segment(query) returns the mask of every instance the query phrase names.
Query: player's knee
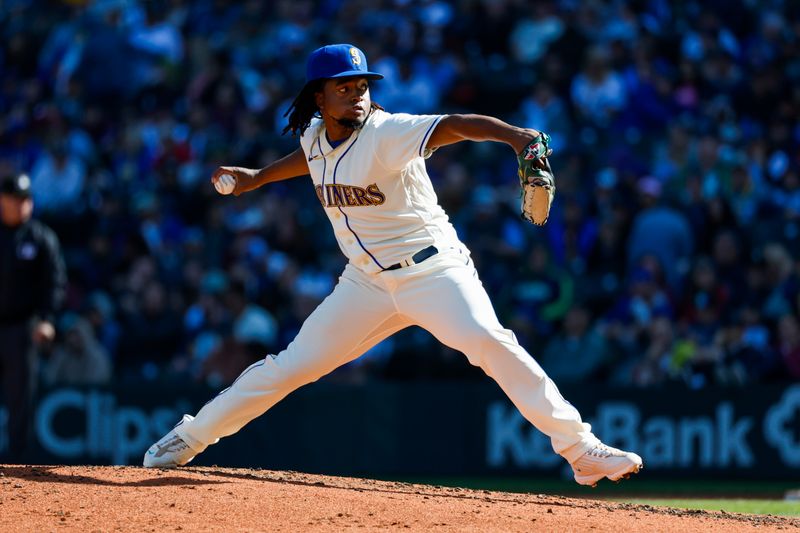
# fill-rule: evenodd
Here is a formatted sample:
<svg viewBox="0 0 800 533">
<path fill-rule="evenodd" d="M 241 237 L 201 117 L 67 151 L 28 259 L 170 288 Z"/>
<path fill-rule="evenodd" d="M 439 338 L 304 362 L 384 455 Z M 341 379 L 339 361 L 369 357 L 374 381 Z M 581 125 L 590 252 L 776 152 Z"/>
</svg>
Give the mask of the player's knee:
<svg viewBox="0 0 800 533">
<path fill-rule="evenodd" d="M 293 357 L 291 353 L 283 352 L 273 358 L 274 364 L 274 371 L 272 377 L 273 384 L 276 388 L 283 389 L 289 388 L 294 389 L 317 380 L 324 374 L 317 365 L 312 362 L 297 357 Z"/>
<path fill-rule="evenodd" d="M 466 336 L 463 350 L 471 364 L 475 366 L 484 366 L 484 362 L 489 355 L 501 349 L 503 344 L 513 339 L 513 335 L 510 331 L 499 328 L 495 329 L 489 328 L 475 328 L 469 332 Z"/>
<path fill-rule="evenodd" d="M 499 342 L 497 331 L 485 328 L 475 328 L 464 335 L 463 342 L 463 351 L 466 355 L 470 363 L 476 366 L 482 366 L 482 363 L 488 354 L 492 353 Z"/>
</svg>

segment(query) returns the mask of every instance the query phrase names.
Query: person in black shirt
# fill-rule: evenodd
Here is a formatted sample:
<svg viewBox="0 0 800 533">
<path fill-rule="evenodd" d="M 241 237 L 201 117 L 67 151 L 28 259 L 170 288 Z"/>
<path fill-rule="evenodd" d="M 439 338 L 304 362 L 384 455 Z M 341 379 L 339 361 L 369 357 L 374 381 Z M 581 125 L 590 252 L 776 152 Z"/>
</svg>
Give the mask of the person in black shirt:
<svg viewBox="0 0 800 533">
<path fill-rule="evenodd" d="M 66 279 L 65 269 L 57 237 L 51 229 L 37 220 L 32 220 L 33 202 L 31 195 L 31 182 L 27 174 L 0 177 L 0 389 L 8 414 L 8 461 L 19 462 L 28 443 L 36 384 L 36 345 L 52 341 L 55 337 L 54 314 L 64 298 Z"/>
</svg>

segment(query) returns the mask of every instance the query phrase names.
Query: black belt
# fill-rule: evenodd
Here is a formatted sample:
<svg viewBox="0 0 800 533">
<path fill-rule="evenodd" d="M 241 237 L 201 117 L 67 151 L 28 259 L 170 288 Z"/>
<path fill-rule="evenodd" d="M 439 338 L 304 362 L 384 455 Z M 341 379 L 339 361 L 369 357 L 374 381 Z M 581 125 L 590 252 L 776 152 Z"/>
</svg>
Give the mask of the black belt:
<svg viewBox="0 0 800 533">
<path fill-rule="evenodd" d="M 383 269 L 385 271 L 398 269 L 406 266 L 410 266 L 414 264 L 420 263 L 432 256 L 437 254 L 439 249 L 432 245 L 421 250 L 412 256 L 410 260 L 405 260 Z"/>
</svg>

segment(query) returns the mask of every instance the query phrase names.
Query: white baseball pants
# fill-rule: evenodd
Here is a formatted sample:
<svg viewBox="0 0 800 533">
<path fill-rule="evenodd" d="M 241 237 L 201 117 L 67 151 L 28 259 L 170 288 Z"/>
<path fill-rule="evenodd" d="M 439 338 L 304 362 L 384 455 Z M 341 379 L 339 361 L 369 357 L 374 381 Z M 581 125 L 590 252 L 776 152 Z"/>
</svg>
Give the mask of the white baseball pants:
<svg viewBox="0 0 800 533">
<path fill-rule="evenodd" d="M 443 251 L 418 264 L 373 275 L 365 274 L 348 263 L 334 290 L 306 320 L 293 342 L 278 355 L 271 355 L 247 368 L 228 389 L 223 391 L 203 407 L 194 418 L 187 415 L 174 431 L 198 451 L 237 431 L 296 389 L 316 380 L 359 356 L 382 340 L 405 327 L 417 325 L 429 331 L 444 344 L 466 354 L 471 364 L 479 366 L 494 379 L 527 420 L 551 438 L 553 449 L 571 463 L 599 442 L 575 408 L 562 397 L 557 388 L 539 365 L 518 343 L 513 333 L 501 326 L 474 267 L 466 251 L 455 248 Z"/>
</svg>

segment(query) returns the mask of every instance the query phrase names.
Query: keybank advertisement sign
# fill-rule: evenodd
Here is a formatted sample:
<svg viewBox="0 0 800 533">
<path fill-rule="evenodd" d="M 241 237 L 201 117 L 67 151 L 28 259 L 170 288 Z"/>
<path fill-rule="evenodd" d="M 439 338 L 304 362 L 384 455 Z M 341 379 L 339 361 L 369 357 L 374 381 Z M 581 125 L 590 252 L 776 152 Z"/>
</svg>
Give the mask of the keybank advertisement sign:
<svg viewBox="0 0 800 533">
<path fill-rule="evenodd" d="M 58 389 L 41 396 L 33 421 L 33 429 L 38 446 L 55 460 L 118 464 L 138 464 L 145 449 L 178 422 L 184 412 L 188 412 L 189 403 L 184 400 L 176 400 L 173 406 L 160 406 L 151 409 L 120 403 L 114 393 L 94 390 Z M 8 414 L 6 408 L 0 408 L 0 453 L 8 448 L 7 435 Z"/>
<path fill-rule="evenodd" d="M 566 463 L 552 451 L 549 439 L 526 422 L 495 384 L 483 382 L 418 383 L 398 382 L 355 385 L 320 383 L 300 389 L 237 434 L 210 448 L 195 462 L 202 465 L 246 466 L 351 475 L 492 475 L 559 475 Z M 791 386 L 690 390 L 680 387 L 637 390 L 587 386 L 562 388 L 565 397 L 579 409 L 598 435 L 609 444 L 637 451 L 644 458 L 649 478 L 704 476 L 800 480 L 800 383 Z M 139 464 L 146 449 L 179 421 L 184 413 L 194 414 L 216 391 L 203 387 L 142 383 L 109 390 L 61 388 L 41 392 L 32 422 L 34 441 L 30 462 L 45 464 Z M 0 406 L 0 452 L 7 449 L 7 412 Z"/>
<path fill-rule="evenodd" d="M 697 471 L 716 469 L 750 470 L 790 468 L 800 470 L 800 385 L 793 385 L 770 395 L 759 389 L 742 389 L 732 400 L 717 392 L 687 392 L 678 395 L 636 392 L 631 399 L 596 402 L 596 411 L 582 410 L 594 432 L 608 444 L 637 452 L 643 457 L 648 469 L 690 469 Z M 493 469 L 546 469 L 560 464 L 560 459 L 553 454 L 549 438 L 532 428 L 512 405 L 504 401 L 494 401 L 488 405 L 486 462 Z"/>
</svg>

